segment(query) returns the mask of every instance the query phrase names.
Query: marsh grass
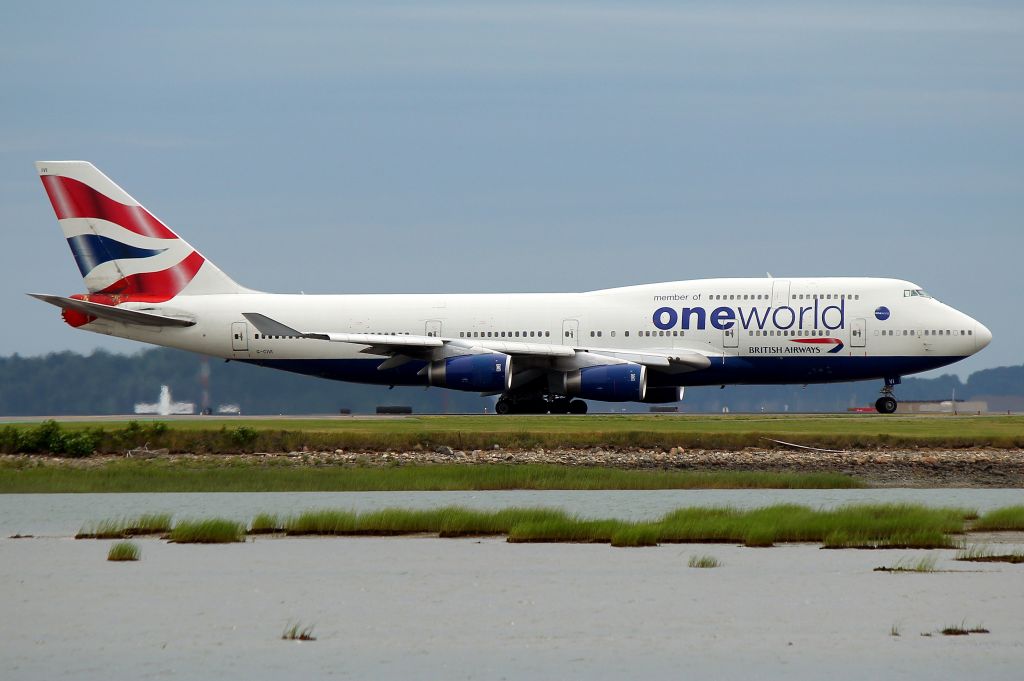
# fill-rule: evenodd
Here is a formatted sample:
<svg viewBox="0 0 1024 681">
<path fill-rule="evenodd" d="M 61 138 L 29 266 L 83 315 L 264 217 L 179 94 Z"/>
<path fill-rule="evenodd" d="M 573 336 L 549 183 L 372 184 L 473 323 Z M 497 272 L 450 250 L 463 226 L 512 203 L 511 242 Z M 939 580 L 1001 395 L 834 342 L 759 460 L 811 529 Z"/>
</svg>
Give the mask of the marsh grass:
<svg viewBox="0 0 1024 681">
<path fill-rule="evenodd" d="M 982 531 L 1003 531 L 1024 530 L 1024 505 L 1016 505 L 993 510 L 981 515 L 973 525 L 971 530 Z"/>
<path fill-rule="evenodd" d="M 936 572 L 937 557 L 933 556 L 924 556 L 915 560 L 907 557 L 901 558 L 893 565 L 888 567 L 884 566 L 874 568 L 874 571 L 895 573 L 900 572 L 925 573 L 931 573 Z"/>
<path fill-rule="evenodd" d="M 947 636 L 965 636 L 971 634 L 987 634 L 991 632 L 982 626 L 978 625 L 969 628 L 964 621 L 959 624 L 947 626 L 940 630 L 940 634 Z"/>
<path fill-rule="evenodd" d="M 480 465 L 452 464 L 393 466 L 304 465 L 300 462 L 278 461 L 272 464 L 227 458 L 212 461 L 188 462 L 162 460 L 134 461 L 121 460 L 86 468 L 0 464 L 0 493 L 163 492 L 388 491 L 510 490 L 515 489 L 561 490 L 634 489 L 827 489 L 864 487 L 864 483 L 849 476 L 827 473 L 783 473 L 740 471 L 698 472 L 694 471 L 628 470 L 600 467 L 579 467 L 529 464 L 515 465 L 492 464 Z"/>
<path fill-rule="evenodd" d="M 254 535 L 279 533 L 284 531 L 282 522 L 277 514 L 267 513 L 260 513 L 253 518 L 248 533 Z"/>
<path fill-rule="evenodd" d="M 962 547 L 955 556 L 955 560 L 973 562 L 1004 562 L 1014 564 L 1020 564 L 1024 563 L 1024 551 L 1017 550 L 1010 553 L 998 554 L 992 551 L 988 545 L 972 545 L 970 546 Z"/>
<path fill-rule="evenodd" d="M 304 627 L 298 622 L 287 624 L 281 635 L 282 640 L 303 641 L 315 641 L 316 637 L 312 633 L 314 628 L 312 625 Z"/>
<path fill-rule="evenodd" d="M 348 510 L 324 509 L 307 511 L 283 520 L 280 524 L 287 535 L 388 536 L 415 534 L 436 534 L 442 537 L 506 535 L 508 542 L 551 542 L 606 543 L 621 547 L 650 546 L 666 543 L 741 543 L 748 546 L 770 546 L 780 542 L 820 542 L 832 548 L 879 547 L 935 548 L 952 545 L 949 535 L 963 530 L 963 509 L 938 509 L 902 504 L 848 506 L 826 511 L 795 505 L 779 505 L 749 510 L 722 507 L 681 508 L 651 522 L 632 522 L 614 519 L 579 518 L 557 509 L 510 508 L 497 511 L 486 511 L 455 507 L 422 510 L 388 509 L 362 513 Z"/>
<path fill-rule="evenodd" d="M 113 544 L 110 548 L 108 553 L 107 560 L 116 562 L 139 561 L 141 552 L 138 545 L 130 541 L 120 541 Z"/>
<path fill-rule="evenodd" d="M 245 524 L 226 519 L 215 518 L 202 520 L 187 520 L 179 521 L 171 531 L 168 540 L 173 543 L 200 543 L 204 544 L 217 543 L 228 543 L 243 542 L 245 538 Z"/>
<path fill-rule="evenodd" d="M 82 527 L 75 537 L 77 539 L 110 539 L 127 538 L 136 536 L 157 535 L 165 534 L 170 531 L 172 515 L 168 513 L 155 513 L 151 514 L 145 514 L 132 518 L 125 517 L 117 519 L 110 519 L 88 524 Z"/>
<path fill-rule="evenodd" d="M 688 567 L 693 568 L 715 568 L 720 567 L 721 564 L 719 560 L 713 556 L 709 555 L 691 555 L 688 561 Z"/>
<path fill-rule="evenodd" d="M 340 509 L 314 509 L 286 517 L 270 513 L 259 513 L 248 526 L 250 534 L 280 533 L 292 536 L 311 535 L 340 536 L 389 536 L 431 534 L 441 537 L 505 536 L 509 542 L 551 542 L 606 543 L 620 548 L 687 543 L 738 543 L 753 547 L 795 542 L 819 542 L 823 548 L 947 548 L 955 545 L 953 536 L 962 533 L 971 510 L 902 504 L 851 505 L 828 510 L 815 510 L 801 505 L 783 504 L 760 508 L 702 507 L 680 508 L 652 521 L 634 522 L 624 520 L 581 518 L 553 508 L 510 508 L 498 510 L 478 510 L 455 506 L 427 509 L 390 508 L 364 512 Z M 247 525 L 226 519 L 181 520 L 171 530 L 169 514 L 152 514 L 132 519 L 109 520 L 84 526 L 77 537 L 122 538 L 139 534 L 169 533 L 166 538 L 176 543 L 219 543 L 244 541 Z M 902 564 L 899 571 L 929 571 Z"/>
</svg>

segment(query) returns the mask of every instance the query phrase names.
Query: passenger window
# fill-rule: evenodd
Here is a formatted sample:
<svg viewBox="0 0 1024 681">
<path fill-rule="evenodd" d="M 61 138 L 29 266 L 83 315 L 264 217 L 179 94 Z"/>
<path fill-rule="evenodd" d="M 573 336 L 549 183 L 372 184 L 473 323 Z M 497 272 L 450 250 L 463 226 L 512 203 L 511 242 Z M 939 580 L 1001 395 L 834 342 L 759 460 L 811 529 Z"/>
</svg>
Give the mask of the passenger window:
<svg viewBox="0 0 1024 681">
<path fill-rule="evenodd" d="M 624 331 L 624 337 L 629 337 L 629 331 L 628 330 Z"/>
<path fill-rule="evenodd" d="M 598 337 L 602 337 L 602 332 L 600 331 L 598 331 L 597 334 Z"/>
</svg>

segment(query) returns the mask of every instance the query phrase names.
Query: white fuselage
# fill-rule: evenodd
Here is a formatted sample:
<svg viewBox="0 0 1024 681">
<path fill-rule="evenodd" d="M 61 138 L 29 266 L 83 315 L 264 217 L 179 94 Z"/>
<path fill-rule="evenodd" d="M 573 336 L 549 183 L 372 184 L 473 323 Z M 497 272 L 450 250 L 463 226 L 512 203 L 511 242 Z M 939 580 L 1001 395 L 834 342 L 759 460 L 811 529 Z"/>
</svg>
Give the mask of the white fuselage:
<svg viewBox="0 0 1024 681">
<path fill-rule="evenodd" d="M 383 357 L 365 354 L 366 346 L 293 337 L 270 337 L 259 333 L 242 315 L 256 312 L 303 331 L 415 335 L 468 340 L 483 346 L 504 341 L 566 345 L 585 350 L 660 351 L 694 350 L 713 359 L 708 369 L 673 375 L 668 384 L 691 385 L 730 383 L 803 383 L 895 377 L 952 363 L 976 352 L 989 343 L 992 334 L 974 319 L 926 295 L 908 281 L 873 278 L 711 279 L 660 283 L 580 293 L 538 294 L 290 295 L 255 293 L 177 297 L 160 305 L 137 303 L 123 306 L 191 316 L 197 323 L 189 328 L 152 328 L 99 320 L 83 328 L 150 343 L 343 380 L 390 384 L 423 384 L 412 366 L 400 371 L 377 371 Z"/>
</svg>

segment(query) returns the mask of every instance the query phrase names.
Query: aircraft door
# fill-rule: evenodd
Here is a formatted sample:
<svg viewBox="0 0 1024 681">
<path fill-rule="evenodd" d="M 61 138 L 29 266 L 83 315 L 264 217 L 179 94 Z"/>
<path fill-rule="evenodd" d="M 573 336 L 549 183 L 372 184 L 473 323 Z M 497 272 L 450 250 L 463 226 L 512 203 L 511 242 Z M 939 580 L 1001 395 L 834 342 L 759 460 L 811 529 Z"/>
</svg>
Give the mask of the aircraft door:
<svg viewBox="0 0 1024 681">
<path fill-rule="evenodd" d="M 578 347 L 579 324 L 578 320 L 573 319 L 571 320 L 564 320 L 562 328 L 562 344 L 574 347 Z"/>
<path fill-rule="evenodd" d="M 856 318 L 852 320 L 850 343 L 851 347 L 866 347 L 866 320 L 863 318 Z"/>
<path fill-rule="evenodd" d="M 772 307 L 788 306 L 790 303 L 790 280 L 772 280 Z"/>
<path fill-rule="evenodd" d="M 439 320 L 428 320 L 425 324 L 425 335 L 429 337 L 440 337 L 442 333 L 442 322 Z"/>
<path fill-rule="evenodd" d="M 738 330 L 735 323 L 731 328 L 723 330 L 723 348 L 738 348 Z"/>
<path fill-rule="evenodd" d="M 247 324 L 244 322 L 236 322 L 231 324 L 232 344 L 232 349 L 235 351 L 248 351 L 247 340 Z"/>
</svg>

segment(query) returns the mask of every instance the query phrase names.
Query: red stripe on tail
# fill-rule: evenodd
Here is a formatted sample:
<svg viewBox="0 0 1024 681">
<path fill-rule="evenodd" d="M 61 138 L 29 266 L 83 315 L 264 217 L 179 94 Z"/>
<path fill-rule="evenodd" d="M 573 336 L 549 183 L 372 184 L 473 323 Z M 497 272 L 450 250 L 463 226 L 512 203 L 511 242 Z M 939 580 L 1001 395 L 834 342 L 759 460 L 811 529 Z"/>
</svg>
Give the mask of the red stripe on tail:
<svg viewBox="0 0 1024 681">
<path fill-rule="evenodd" d="M 114 200 L 83 183 L 68 177 L 45 175 L 41 178 L 58 219 L 73 218 L 93 218 L 107 220 L 140 235 L 164 239 L 175 239 L 179 238 L 171 230 L 141 206 L 130 206 Z"/>
<path fill-rule="evenodd" d="M 172 298 L 182 291 L 195 276 L 205 261 L 202 255 L 194 250 L 190 255 L 177 264 L 165 270 L 129 275 L 107 287 L 97 293 L 126 296 L 147 295 L 152 302 L 163 302 Z"/>
</svg>

